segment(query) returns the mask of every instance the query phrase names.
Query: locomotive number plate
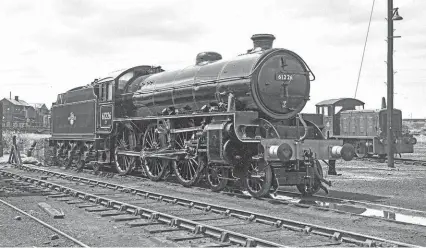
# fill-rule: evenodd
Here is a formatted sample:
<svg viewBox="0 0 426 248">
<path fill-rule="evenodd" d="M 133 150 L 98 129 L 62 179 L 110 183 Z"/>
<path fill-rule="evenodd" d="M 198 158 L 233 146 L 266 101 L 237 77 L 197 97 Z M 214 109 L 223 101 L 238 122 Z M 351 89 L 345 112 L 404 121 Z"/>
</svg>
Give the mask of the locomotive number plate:
<svg viewBox="0 0 426 248">
<path fill-rule="evenodd" d="M 103 128 L 110 128 L 112 124 L 112 122 L 113 110 L 112 105 L 103 105 L 101 106 L 100 107 L 100 127 Z"/>
<path fill-rule="evenodd" d="M 292 81 L 293 79 L 293 75 L 289 74 L 282 73 L 278 73 L 275 75 L 275 79 L 279 81 Z"/>
</svg>

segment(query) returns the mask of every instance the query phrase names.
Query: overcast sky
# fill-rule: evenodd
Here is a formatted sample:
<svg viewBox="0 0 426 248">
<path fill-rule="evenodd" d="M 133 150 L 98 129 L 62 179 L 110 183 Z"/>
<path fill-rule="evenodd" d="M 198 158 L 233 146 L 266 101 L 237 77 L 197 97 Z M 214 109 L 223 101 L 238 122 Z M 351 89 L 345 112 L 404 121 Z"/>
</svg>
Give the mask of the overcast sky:
<svg viewBox="0 0 426 248">
<path fill-rule="evenodd" d="M 217 51 L 226 59 L 237 55 L 252 47 L 250 36 L 256 33 L 272 33 L 277 37 L 274 46 L 290 49 L 301 55 L 314 72 L 317 80 L 311 83 L 311 99 L 303 112 L 313 112 L 315 103 L 329 98 L 354 97 L 359 67 L 371 8 L 373 0 L 200 0 L 97 0 L 0 0 L 0 29 L 2 33 L 0 41 L 0 97 L 9 97 L 9 91 L 30 103 L 45 102 L 50 106 L 57 94 L 77 86 L 86 84 L 115 70 L 142 64 L 160 65 L 166 70 L 178 69 L 194 63 L 196 54 L 201 51 Z M 395 107 L 403 110 L 403 117 L 426 118 L 426 0 L 394 0 L 394 5 L 405 20 L 394 23 L 395 35 L 401 35 L 402 39 L 395 39 L 394 47 L 395 91 Z M 366 108 L 380 108 L 381 97 L 386 95 L 386 34 L 387 30 L 386 15 L 387 0 L 376 1 L 357 97 L 366 103 Z"/>
</svg>

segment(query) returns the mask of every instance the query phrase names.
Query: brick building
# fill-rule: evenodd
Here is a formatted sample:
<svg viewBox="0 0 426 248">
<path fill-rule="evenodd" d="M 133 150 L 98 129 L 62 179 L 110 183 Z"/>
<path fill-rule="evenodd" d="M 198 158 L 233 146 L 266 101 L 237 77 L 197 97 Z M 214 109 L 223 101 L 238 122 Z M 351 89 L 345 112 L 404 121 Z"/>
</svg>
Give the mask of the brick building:
<svg viewBox="0 0 426 248">
<path fill-rule="evenodd" d="M 35 121 L 37 124 L 37 126 L 44 127 L 50 127 L 50 111 L 44 103 L 37 103 L 33 104 L 35 111 Z"/>
<path fill-rule="evenodd" d="M 3 127 L 8 128 L 16 128 L 39 127 L 50 127 L 50 112 L 45 104 L 37 104 L 29 105 L 26 101 L 22 100 L 17 96 L 14 98 L 4 98 L 0 101 L 3 103 Z"/>
</svg>

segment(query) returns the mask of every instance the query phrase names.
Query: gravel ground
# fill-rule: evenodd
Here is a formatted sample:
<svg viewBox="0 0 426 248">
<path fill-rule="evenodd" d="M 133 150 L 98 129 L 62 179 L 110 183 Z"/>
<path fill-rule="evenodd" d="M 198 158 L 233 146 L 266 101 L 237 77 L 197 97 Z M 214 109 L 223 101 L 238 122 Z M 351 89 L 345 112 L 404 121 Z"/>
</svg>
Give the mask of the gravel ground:
<svg viewBox="0 0 426 248">
<path fill-rule="evenodd" d="M 51 230 L 43 226 L 37 222 L 13 209 L 1 203 L 0 204 L 0 231 L 1 235 L 0 242 L 0 247 L 22 247 L 27 246 L 50 247 L 67 247 L 74 246 L 74 243 L 57 234 Z M 16 219 L 20 216 L 20 220 Z M 1 197 L 3 201 L 5 199 Z"/>
<path fill-rule="evenodd" d="M 168 182 L 152 182 L 147 180 L 124 177 L 114 176 L 114 178 L 103 178 L 102 180 L 110 180 L 114 182 L 130 186 L 135 186 L 150 191 L 172 195 L 184 198 L 207 202 L 213 204 L 218 204 L 233 208 L 241 208 L 251 211 L 279 217 L 289 219 L 346 230 L 360 233 L 364 233 L 368 232 L 369 235 L 376 236 L 397 241 L 426 246 L 426 227 L 407 225 L 394 223 L 379 219 L 365 218 L 349 214 L 341 214 L 330 211 L 322 211 L 314 209 L 297 208 L 293 206 L 279 205 L 274 205 L 262 200 L 253 200 L 236 198 L 217 193 L 212 193 L 209 189 L 176 187 L 176 184 Z M 368 185 L 355 183 L 361 185 L 363 194 L 369 193 L 368 196 L 374 198 Z M 372 177 L 370 181 L 365 180 L 365 177 L 371 177 L 370 172 L 359 181 L 371 182 L 373 185 L 384 180 L 375 180 Z M 79 174 L 70 170 L 66 171 L 52 167 L 52 169 L 64 172 L 70 174 Z M 347 188 L 344 187 L 345 184 L 337 184 L 340 192 L 344 192 Z M 86 177 L 99 179 L 100 178 L 86 173 L 82 176 Z M 397 184 L 394 186 L 394 193 L 398 188 Z M 343 182 L 352 180 L 342 180 Z M 347 167 L 339 167 L 341 169 Z M 376 176 L 380 179 L 381 176 Z"/>
<path fill-rule="evenodd" d="M 414 153 L 408 154 L 404 154 L 403 153 L 402 158 L 406 158 L 422 160 L 426 160 L 426 142 L 423 140 L 426 140 L 426 136 L 422 136 L 422 138 L 423 142 L 418 142 L 414 147 Z M 418 140 L 419 141 L 420 137 L 416 137 Z"/>
<path fill-rule="evenodd" d="M 329 196 L 355 200 L 368 201 L 389 205 L 425 211 L 426 201 L 425 195 L 426 189 L 426 166 L 407 165 L 401 164 L 396 164 L 394 168 L 388 168 L 386 163 L 382 163 L 359 161 L 352 161 L 350 162 L 341 162 L 336 164 L 338 173 L 343 174 L 340 176 L 328 176 L 328 179 L 332 181 L 333 185 L 330 189 Z M 319 194 L 325 195 L 321 191 Z"/>
<path fill-rule="evenodd" d="M 73 205 L 69 205 L 63 202 L 44 197 L 37 197 L 31 196 L 27 197 L 9 199 L 9 202 L 18 206 L 28 212 L 30 211 L 38 218 L 52 225 L 71 236 L 90 246 L 97 247 L 103 246 L 104 247 L 152 247 L 165 246 L 166 244 L 161 241 L 151 237 L 137 228 L 129 228 L 118 222 L 112 222 L 111 218 L 104 218 L 95 213 L 90 213 Z M 45 202 L 57 209 L 61 209 L 65 214 L 65 219 L 54 219 L 38 207 L 37 203 L 41 201 Z M 28 243 L 28 245 L 37 245 L 34 243 Z M 15 243 L 17 237 L 11 237 L 15 239 Z M 69 244 L 65 246 L 71 246 Z"/>
<path fill-rule="evenodd" d="M 128 228 L 122 223 L 115 223 L 109 218 L 103 218 L 95 213 L 90 213 L 74 205 L 70 205 L 45 196 L 30 194 L 14 189 L 12 185 L 8 185 L 8 180 L 0 177 L 0 198 L 34 216 L 90 246 L 97 247 L 159 247 L 170 246 L 170 243 L 154 238 L 137 228 Z M 75 246 L 74 243 L 59 235 L 59 239 L 51 240 L 53 232 L 27 217 L 0 203 L 0 234 L 3 236 L 0 239 L 0 247 L 9 246 L 59 246 L 64 247 Z M 65 214 L 65 219 L 54 219 L 40 208 L 36 205 L 40 202 L 46 202 L 54 208 L 62 210 Z M 22 219 L 20 220 L 14 219 L 18 214 Z"/>
<path fill-rule="evenodd" d="M 418 226 L 399 224 L 377 219 L 365 218 L 349 214 L 340 214 L 333 212 L 325 212 L 313 209 L 305 209 L 282 205 L 275 205 L 259 200 L 249 200 L 231 197 L 222 194 L 214 193 L 207 189 L 199 188 L 185 188 L 170 182 L 152 182 L 148 180 L 116 176 L 112 178 L 103 178 L 85 173 L 80 175 L 86 177 L 109 181 L 130 186 L 135 186 L 147 190 L 210 203 L 236 208 L 243 208 L 247 210 L 320 225 L 325 225 L 361 233 L 365 233 L 367 228 L 370 235 L 381 237 L 403 242 L 426 246 L 426 228 Z M 390 169 L 383 163 L 360 161 L 353 161 L 349 162 L 337 162 L 337 169 L 341 176 L 330 176 L 326 178 L 333 181 L 329 196 L 357 200 L 374 202 L 425 211 L 426 199 L 423 194 L 426 190 L 426 167 L 412 165 L 396 164 L 396 169 Z M 411 155 L 413 159 L 421 159 L 426 158 L 426 146 L 423 142 L 415 146 L 415 154 Z M 75 234 L 92 239 L 81 226 L 76 225 L 70 229 Z M 99 239 L 108 239 L 111 235 L 115 235 L 116 229 L 105 226 L 107 236 L 98 235 Z M 70 174 L 80 174 L 73 171 L 50 167 L 50 169 Z M 122 246 L 126 244 L 114 243 L 113 237 L 107 246 L 117 245 Z M 283 187 L 284 190 L 296 191 L 294 187 Z M 96 226 L 103 225 L 96 222 Z"/>
</svg>

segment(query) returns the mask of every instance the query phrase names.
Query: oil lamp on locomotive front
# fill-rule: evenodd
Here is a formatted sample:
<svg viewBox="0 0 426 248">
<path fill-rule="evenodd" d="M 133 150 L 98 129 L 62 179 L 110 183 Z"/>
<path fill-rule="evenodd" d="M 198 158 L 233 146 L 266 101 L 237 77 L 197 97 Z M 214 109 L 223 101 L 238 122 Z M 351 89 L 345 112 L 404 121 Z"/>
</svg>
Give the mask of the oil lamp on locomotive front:
<svg viewBox="0 0 426 248">
<path fill-rule="evenodd" d="M 296 53 L 286 49 L 271 47 L 275 38 L 272 34 L 258 34 L 251 37 L 255 46 L 246 53 L 231 59 L 223 60 L 220 54 L 213 52 L 205 52 L 198 54 L 195 65 L 180 70 L 163 72 L 137 78 L 130 84 L 139 86 L 132 96 L 132 108 L 123 109 L 124 116 L 156 116 L 157 123 L 165 122 L 171 140 L 175 139 L 177 134 L 189 129 L 183 129 L 179 131 L 179 127 L 188 128 L 188 122 L 194 127 L 199 128 L 202 137 L 192 136 L 194 140 L 186 142 L 187 153 L 184 157 L 175 155 L 173 164 L 178 163 L 182 159 L 206 157 L 202 167 L 213 190 L 221 190 L 231 181 L 241 182 L 252 195 L 258 197 L 266 194 L 282 185 L 295 185 L 302 193 L 313 194 L 323 187 L 321 182 L 330 183 L 323 179 L 319 160 L 353 159 L 354 154 L 352 145 L 343 145 L 341 141 L 333 140 L 325 140 L 320 130 L 312 123 L 304 119 L 300 113 L 309 99 L 310 83 L 315 77 L 305 61 Z M 142 148 L 142 160 L 153 158 L 164 158 L 172 153 L 166 149 L 153 150 Z M 143 163 L 148 173 L 150 168 L 149 163 Z M 183 169 L 175 169 L 177 174 L 182 173 Z M 197 145 L 191 147 L 190 142 Z M 185 176 L 177 176 L 183 180 Z M 187 184 L 193 184 L 194 180 Z"/>
</svg>

